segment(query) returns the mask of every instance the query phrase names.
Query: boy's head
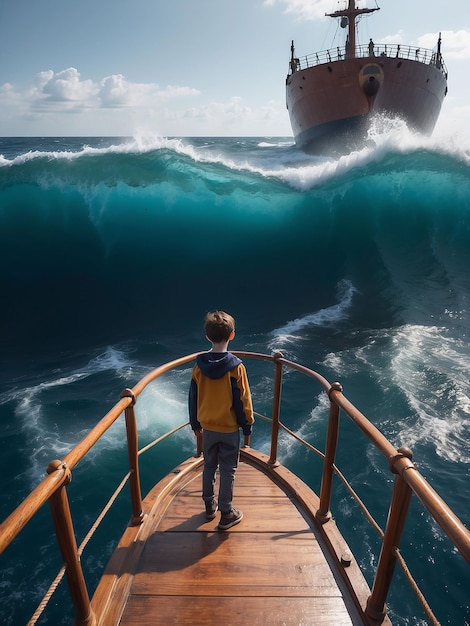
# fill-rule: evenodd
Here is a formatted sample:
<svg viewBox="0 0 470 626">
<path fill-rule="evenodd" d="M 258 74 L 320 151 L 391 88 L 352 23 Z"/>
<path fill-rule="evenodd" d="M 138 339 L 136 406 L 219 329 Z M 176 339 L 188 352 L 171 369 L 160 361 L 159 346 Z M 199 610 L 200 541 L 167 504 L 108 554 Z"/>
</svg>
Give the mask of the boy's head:
<svg viewBox="0 0 470 626">
<path fill-rule="evenodd" d="M 235 321 L 232 316 L 222 311 L 213 311 L 206 314 L 204 327 L 207 338 L 213 343 L 219 343 L 227 341 L 227 342 L 233 339 L 235 327 Z"/>
</svg>

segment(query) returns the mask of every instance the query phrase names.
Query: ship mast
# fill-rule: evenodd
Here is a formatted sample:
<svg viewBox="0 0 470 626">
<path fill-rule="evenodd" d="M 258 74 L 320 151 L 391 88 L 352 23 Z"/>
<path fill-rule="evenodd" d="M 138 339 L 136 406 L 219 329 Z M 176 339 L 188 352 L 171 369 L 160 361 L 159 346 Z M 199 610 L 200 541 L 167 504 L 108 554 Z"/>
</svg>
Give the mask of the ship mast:
<svg viewBox="0 0 470 626">
<path fill-rule="evenodd" d="M 379 7 L 367 9 L 369 8 L 357 9 L 355 0 L 348 0 L 348 5 L 346 9 L 336 11 L 330 14 L 326 13 L 325 15 L 331 17 L 346 17 L 348 21 L 348 38 L 346 48 L 346 56 L 349 58 L 355 58 L 356 42 L 356 20 L 357 16 L 379 10 Z"/>
</svg>

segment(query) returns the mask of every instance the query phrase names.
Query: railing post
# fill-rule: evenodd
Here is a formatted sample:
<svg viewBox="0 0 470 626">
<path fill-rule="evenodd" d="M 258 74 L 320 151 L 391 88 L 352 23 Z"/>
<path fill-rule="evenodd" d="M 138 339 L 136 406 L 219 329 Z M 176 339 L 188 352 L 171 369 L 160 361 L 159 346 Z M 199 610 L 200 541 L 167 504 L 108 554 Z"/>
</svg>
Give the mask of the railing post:
<svg viewBox="0 0 470 626">
<path fill-rule="evenodd" d="M 121 398 L 128 397 L 132 398 L 132 402 L 125 410 L 125 415 L 130 473 L 129 481 L 131 494 L 132 508 L 132 516 L 131 520 L 133 525 L 140 525 L 143 521 L 143 515 L 140 482 L 138 458 L 138 441 L 136 417 L 134 407 L 136 400 L 134 393 L 129 389 L 124 389 L 121 394 Z"/>
<path fill-rule="evenodd" d="M 282 364 L 279 360 L 282 356 L 281 352 L 277 352 L 272 356 L 274 357 L 275 369 L 273 397 L 272 422 L 271 447 L 270 459 L 269 459 L 268 464 L 274 467 L 274 466 L 278 465 L 277 456 L 279 426 L 280 408 L 282 384 Z"/>
<path fill-rule="evenodd" d="M 393 576 L 396 563 L 395 549 L 398 548 L 406 519 L 412 493 L 412 489 L 403 478 L 398 475 L 392 464 L 389 466 L 392 472 L 397 474 L 395 480 L 391 503 L 376 573 L 371 595 L 368 599 L 365 613 L 370 619 L 381 622 L 386 614 L 386 599 Z M 399 455 L 394 457 L 391 461 L 392 463 L 402 456 L 412 459 L 412 452 L 407 448 L 399 448 Z"/>
<path fill-rule="evenodd" d="M 75 610 L 75 626 L 93 626 L 96 622 L 95 617 L 90 605 L 90 601 L 78 553 L 69 504 L 65 485 L 71 482 L 71 472 L 62 461 L 57 460 L 50 463 L 46 472 L 50 474 L 62 468 L 66 473 L 66 482 L 50 497 L 49 502 L 57 539 L 62 557 L 66 568 L 66 573 L 70 594 Z"/>
<path fill-rule="evenodd" d="M 325 453 L 320 494 L 320 506 L 316 513 L 316 519 L 322 524 L 326 522 L 331 518 L 330 507 L 334 467 L 336 452 L 339 430 L 339 417 L 340 411 L 338 405 L 330 399 L 332 391 L 342 391 L 342 386 L 338 381 L 332 384 L 328 393 L 330 400 L 330 406 Z"/>
</svg>

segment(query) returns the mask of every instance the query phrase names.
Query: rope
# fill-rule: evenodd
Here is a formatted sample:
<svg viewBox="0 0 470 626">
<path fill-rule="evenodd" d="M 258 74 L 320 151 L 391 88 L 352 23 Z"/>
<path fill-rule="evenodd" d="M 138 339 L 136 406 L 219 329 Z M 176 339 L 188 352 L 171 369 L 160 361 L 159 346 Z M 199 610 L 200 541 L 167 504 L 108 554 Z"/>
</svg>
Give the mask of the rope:
<svg viewBox="0 0 470 626">
<path fill-rule="evenodd" d="M 325 456 L 322 452 L 307 442 L 297 435 L 283 424 L 279 421 L 279 426 L 286 432 L 309 449 L 310 450 L 322 458 L 326 457 Z"/>
<path fill-rule="evenodd" d="M 78 555 L 81 556 L 84 549 L 105 516 L 111 507 L 114 503 L 130 476 L 130 472 L 125 475 L 125 476 L 96 520 L 83 540 L 78 549 Z"/>
<path fill-rule="evenodd" d="M 435 616 L 425 597 L 424 596 L 413 577 L 398 547 L 394 547 L 393 550 L 394 555 L 400 565 L 407 580 L 420 603 L 424 611 L 432 626 L 440 626 L 440 623 Z"/>
<path fill-rule="evenodd" d="M 168 437 L 175 433 L 179 430 L 189 425 L 189 421 L 177 427 L 158 438 L 137 452 L 139 456 L 148 450 Z"/>
<path fill-rule="evenodd" d="M 123 479 L 97 518 L 78 548 L 77 553 L 80 558 L 87 544 L 95 532 L 109 510 L 114 503 L 128 480 L 130 473 L 130 471 Z M 43 613 L 53 594 L 54 594 L 63 578 L 66 571 L 65 565 L 63 565 L 41 601 L 33 615 L 28 622 L 26 626 L 34 626 Z"/>
<path fill-rule="evenodd" d="M 333 470 L 342 482 L 362 511 L 366 518 L 382 539 L 384 538 L 384 533 L 382 529 L 372 516 L 364 503 L 349 483 L 344 475 L 334 463 L 333 465 Z M 310 450 L 322 458 L 324 458 L 325 454 L 313 446 L 297 435 L 283 424 L 279 421 L 279 426 L 286 432 Z M 257 414 L 258 416 L 267 421 L 271 421 L 271 419 Z"/>
<path fill-rule="evenodd" d="M 28 622 L 26 626 L 34 626 L 40 618 L 52 596 L 61 582 L 66 570 L 65 565 L 63 565 L 38 606 L 35 612 Z"/>
<path fill-rule="evenodd" d="M 384 533 L 382 529 L 372 516 L 365 505 L 349 483 L 345 477 L 335 464 L 333 465 L 333 469 L 343 483 L 344 485 L 363 512 L 366 518 L 382 539 L 384 538 Z"/>
</svg>

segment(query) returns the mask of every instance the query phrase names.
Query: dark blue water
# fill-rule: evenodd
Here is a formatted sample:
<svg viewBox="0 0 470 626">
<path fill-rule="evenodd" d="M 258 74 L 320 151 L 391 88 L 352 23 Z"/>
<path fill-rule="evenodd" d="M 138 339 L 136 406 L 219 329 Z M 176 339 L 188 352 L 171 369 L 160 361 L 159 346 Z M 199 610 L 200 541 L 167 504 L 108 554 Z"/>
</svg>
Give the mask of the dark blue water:
<svg viewBox="0 0 470 626">
<path fill-rule="evenodd" d="M 133 138 L 0 138 L 0 268 L 2 277 L 0 390 L 1 518 L 6 517 L 43 475 L 50 459 L 62 458 L 119 398 L 120 391 L 163 362 L 206 347 L 201 327 L 207 309 L 226 308 L 238 321 L 233 349 L 266 352 L 281 350 L 286 357 L 314 368 L 331 381 L 341 380 L 346 394 L 395 444 L 411 446 L 420 470 L 466 524 L 469 518 L 470 430 L 470 148 L 419 139 L 400 126 L 372 138 L 365 149 L 333 160 L 305 155 L 280 138 L 204 138 L 181 140 Z M 402 550 L 442 624 L 469 623 L 470 569 L 415 501 L 403 538 L 413 546 Z M 60 565 L 47 506 L 36 523 L 26 529 L 0 559 L 0 623 L 25 624 Z M 69 492 L 79 541 L 126 469 L 125 430 L 120 423 L 76 470 Z M 342 418 L 340 465 L 383 526 L 388 512 L 379 502 L 383 483 L 392 485 L 387 466 Z M 167 377 L 141 397 L 138 415 L 142 444 L 185 420 L 189 369 Z M 289 376 L 283 396 L 285 424 L 323 448 L 327 408 L 319 389 Z M 355 545 L 366 526 L 355 519 L 353 506 L 341 490 L 335 500 L 337 520 L 371 582 L 380 546 L 372 530 Z M 111 520 L 82 558 L 91 590 L 129 516 L 125 491 Z M 193 452 L 192 433 L 183 432 L 160 452 L 141 458 L 144 488 Z M 426 624 L 399 573 L 388 600 L 395 624 Z M 270 369 L 247 362 L 256 410 L 270 415 Z M 282 444 L 280 458 L 317 490 L 316 477 L 305 471 L 306 451 Z M 40 623 L 70 623 L 66 589 L 61 589 Z M 269 436 L 265 427 L 258 423 L 251 444 L 264 450 Z M 31 575 L 32 561 L 41 563 Z"/>
</svg>

